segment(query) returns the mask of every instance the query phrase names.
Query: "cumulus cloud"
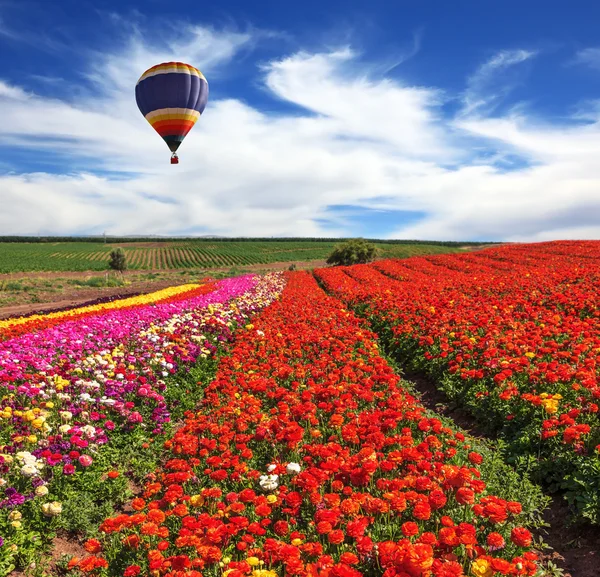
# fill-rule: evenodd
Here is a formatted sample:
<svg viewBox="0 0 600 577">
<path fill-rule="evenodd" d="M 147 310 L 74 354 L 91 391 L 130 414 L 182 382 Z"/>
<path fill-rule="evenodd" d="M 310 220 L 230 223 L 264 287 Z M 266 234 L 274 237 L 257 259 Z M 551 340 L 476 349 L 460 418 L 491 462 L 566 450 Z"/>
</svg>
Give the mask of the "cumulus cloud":
<svg viewBox="0 0 600 577">
<path fill-rule="evenodd" d="M 442 109 L 447 97 L 439 87 L 415 86 L 379 77 L 369 67 L 361 66 L 356 52 L 348 47 L 321 53 L 301 51 L 265 62 L 256 72 L 268 95 L 296 107 L 292 112 L 269 113 L 237 98 L 212 97 L 203 115 L 180 149 L 181 164 L 170 166 L 168 149 L 138 111 L 132 91 L 141 72 L 159 61 L 181 59 L 196 64 L 217 86 L 219 75 L 245 51 L 270 38 L 270 33 L 225 31 L 190 25 L 184 41 L 172 29 L 155 38 L 133 31 L 127 43 L 109 52 L 91 54 L 77 99 L 57 99 L 29 93 L 5 79 L 0 83 L 0 145 L 36 154 L 51 153 L 63 159 L 59 173 L 24 173 L 15 166 L 0 165 L 1 230 L 6 234 L 71 234 L 108 232 L 112 234 L 213 234 L 236 236 L 352 236 L 346 220 L 332 220 L 328 207 L 355 205 L 373 209 L 423 212 L 427 215 L 416 223 L 372 236 L 405 238 L 529 240 L 600 236 L 597 187 L 600 175 L 597 163 L 600 141 L 597 124 L 559 126 L 536 124 L 524 112 L 491 119 L 479 101 L 491 102 L 487 87 L 495 87 L 497 74 L 534 57 L 530 51 L 503 51 L 482 65 L 467 84 L 465 105 L 472 110 L 452 118 Z M 499 168 L 497 160 L 509 151 L 521 162 L 509 171 Z"/>
</svg>

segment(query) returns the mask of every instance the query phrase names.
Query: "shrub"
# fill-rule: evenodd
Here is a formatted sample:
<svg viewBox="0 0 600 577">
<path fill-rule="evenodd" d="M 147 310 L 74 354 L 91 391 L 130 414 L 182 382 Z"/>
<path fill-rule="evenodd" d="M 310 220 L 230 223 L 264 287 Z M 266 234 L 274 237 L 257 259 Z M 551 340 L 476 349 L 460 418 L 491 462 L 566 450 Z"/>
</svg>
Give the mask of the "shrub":
<svg viewBox="0 0 600 577">
<path fill-rule="evenodd" d="M 125 254 L 122 248 L 119 247 L 111 251 L 110 256 L 109 265 L 110 269 L 119 271 L 121 273 L 126 270 L 127 267 Z"/>
<path fill-rule="evenodd" d="M 366 263 L 375 259 L 379 251 L 375 245 L 361 238 L 357 239 L 352 239 L 341 244 L 337 245 L 326 261 L 329 264 L 349 266 L 349 265 Z"/>
</svg>

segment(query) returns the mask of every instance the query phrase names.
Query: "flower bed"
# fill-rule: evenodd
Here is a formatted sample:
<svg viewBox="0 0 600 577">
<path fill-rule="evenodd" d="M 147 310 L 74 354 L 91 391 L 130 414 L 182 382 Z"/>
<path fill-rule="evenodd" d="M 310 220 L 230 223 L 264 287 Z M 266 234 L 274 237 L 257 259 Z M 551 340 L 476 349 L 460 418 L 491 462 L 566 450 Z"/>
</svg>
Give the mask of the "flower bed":
<svg viewBox="0 0 600 577">
<path fill-rule="evenodd" d="M 600 308 L 598 304 L 598 284 L 600 280 L 600 242 L 560 242 L 498 248 L 471 255 L 448 255 L 383 262 L 340 269 L 316 270 L 317 277 L 331 292 L 364 311 L 392 351 L 415 368 L 429 372 L 452 399 L 469 408 L 474 417 L 508 442 L 508 457 L 550 484 L 551 490 L 561 489 L 579 514 L 596 523 L 600 522 L 600 371 Z"/>
<path fill-rule="evenodd" d="M 270 305 L 236 336 L 231 354 L 220 360 L 217 374 L 197 412 L 189 412 L 182 428 L 165 445 L 169 453 L 166 462 L 131 505 L 135 512 L 107 518 L 100 527 L 101 537 L 85 543 L 90 556 L 72 560 L 68 566 L 88 574 L 166 577 L 198 577 L 206 575 L 273 577 L 277 575 L 322 576 L 449 577 L 536 574 L 536 555 L 529 550 L 532 535 L 521 524 L 526 514 L 512 496 L 489 493 L 487 482 L 496 479 L 497 486 L 510 486 L 511 474 L 505 469 L 492 471 L 483 479 L 484 458 L 465 437 L 431 416 L 403 388 L 399 378 L 379 354 L 374 334 L 336 299 L 326 296 L 308 273 L 291 273 L 280 301 Z"/>
<path fill-rule="evenodd" d="M 171 287 L 143 295 L 115 300 L 110 302 L 96 304 L 44 314 L 35 314 L 30 316 L 0 320 L 0 341 L 7 340 L 28 333 L 49 328 L 60 324 L 66 321 L 93 315 L 108 311 L 137 307 L 144 305 L 172 302 L 179 300 L 188 299 L 211 292 L 215 287 L 215 282 L 210 282 L 202 285 L 190 284 Z"/>
<path fill-rule="evenodd" d="M 5 393 L 0 401 L 0 537 L 0 567 L 18 553 L 19 544 L 33 538 L 24 528 L 43 527 L 44 516 L 51 518 L 61 512 L 60 498 L 70 490 L 65 479 L 86 470 L 114 435 L 135 438 L 141 434 L 150 440 L 170 421 L 165 378 L 175 374 L 179 367 L 213 355 L 221 343 L 229 341 L 234 327 L 277 298 L 284 284 L 281 273 L 263 277 L 247 276 L 219 281 L 206 295 L 193 289 L 191 298 L 104 312 L 98 315 L 84 317 L 0 343 L 0 384 Z"/>
</svg>

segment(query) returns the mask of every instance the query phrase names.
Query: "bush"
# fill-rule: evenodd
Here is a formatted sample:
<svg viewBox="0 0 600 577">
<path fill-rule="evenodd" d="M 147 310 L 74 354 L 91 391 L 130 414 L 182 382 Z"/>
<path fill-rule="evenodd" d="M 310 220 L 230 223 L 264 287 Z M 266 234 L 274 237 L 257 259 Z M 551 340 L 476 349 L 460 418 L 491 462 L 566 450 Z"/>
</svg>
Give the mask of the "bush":
<svg viewBox="0 0 600 577">
<path fill-rule="evenodd" d="M 367 263 L 375 259 L 379 252 L 378 248 L 373 244 L 361 238 L 357 239 L 352 239 L 342 244 L 337 245 L 326 261 L 329 264 L 349 266 L 350 265 Z"/>
<path fill-rule="evenodd" d="M 110 256 L 109 265 L 110 269 L 119 271 L 121 273 L 126 270 L 127 267 L 125 254 L 122 248 L 119 247 L 111 251 Z"/>
</svg>

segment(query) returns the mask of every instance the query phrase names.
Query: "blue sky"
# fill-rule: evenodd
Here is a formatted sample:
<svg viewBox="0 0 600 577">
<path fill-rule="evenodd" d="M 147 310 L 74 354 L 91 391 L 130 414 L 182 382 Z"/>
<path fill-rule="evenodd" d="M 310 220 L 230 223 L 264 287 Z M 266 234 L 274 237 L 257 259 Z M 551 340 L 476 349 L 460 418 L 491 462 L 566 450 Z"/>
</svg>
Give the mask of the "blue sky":
<svg viewBox="0 0 600 577">
<path fill-rule="evenodd" d="M 600 74 L 599 3 L 591 1 L 380 1 L 230 2 L 115 2 L 0 0 L 0 203 L 0 234 L 78 234 L 107 229 L 110 234 L 217 234 L 231 236 L 353 236 L 458 240 L 505 240 L 532 241 L 565 238 L 600 238 L 600 223 L 590 216 L 600 211 Z M 137 110 L 133 92 L 136 80 L 147 67 L 168 60 L 183 60 L 203 70 L 210 84 L 210 98 L 205 112 L 180 149 L 181 164 L 170 166 L 168 149 Z"/>
</svg>

